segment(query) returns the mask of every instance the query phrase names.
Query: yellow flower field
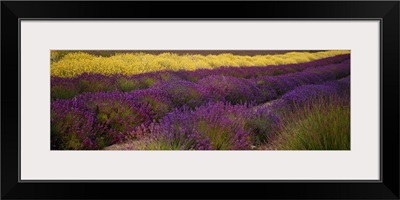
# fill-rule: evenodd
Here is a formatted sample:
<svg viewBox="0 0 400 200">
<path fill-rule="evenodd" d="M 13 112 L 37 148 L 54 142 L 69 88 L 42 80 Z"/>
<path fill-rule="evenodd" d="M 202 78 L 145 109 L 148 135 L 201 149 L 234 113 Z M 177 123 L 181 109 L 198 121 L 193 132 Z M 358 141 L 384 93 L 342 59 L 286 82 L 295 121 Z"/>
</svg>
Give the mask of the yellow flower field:
<svg viewBox="0 0 400 200">
<path fill-rule="evenodd" d="M 179 55 L 171 53 L 164 53 L 157 55 L 142 53 L 121 53 L 108 57 L 96 56 L 81 52 L 77 53 L 70 53 L 66 55 L 60 60 L 55 62 L 51 62 L 51 76 L 66 77 L 73 77 L 85 73 L 98 73 L 106 75 L 119 74 L 130 75 L 163 70 L 194 70 L 202 68 L 208 69 L 212 69 L 224 66 L 261 66 L 287 64 L 293 64 L 302 63 L 343 54 L 349 54 L 351 51 L 343 50 L 335 50 L 333 51 L 328 51 L 311 53 L 307 52 L 292 52 L 284 54 L 268 55 L 246 56 L 229 54 L 209 55 Z M 51 57 L 57 57 L 57 51 L 51 51 Z"/>
</svg>

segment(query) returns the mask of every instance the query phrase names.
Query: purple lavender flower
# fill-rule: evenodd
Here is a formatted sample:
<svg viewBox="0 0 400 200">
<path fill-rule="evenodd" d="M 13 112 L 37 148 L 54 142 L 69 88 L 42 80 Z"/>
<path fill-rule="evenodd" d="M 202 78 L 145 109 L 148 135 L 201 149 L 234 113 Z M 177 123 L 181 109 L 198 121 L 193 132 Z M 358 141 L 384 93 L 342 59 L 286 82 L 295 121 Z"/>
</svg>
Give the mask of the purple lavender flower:
<svg viewBox="0 0 400 200">
<path fill-rule="evenodd" d="M 151 110 L 152 110 L 154 114 L 153 118 L 157 120 L 164 116 L 166 113 L 170 111 L 172 107 L 172 103 L 170 99 L 167 96 L 167 94 L 160 90 L 152 88 L 147 88 L 149 89 L 141 90 L 137 90 L 133 92 L 128 94 L 132 97 L 134 101 L 139 102 L 145 105 L 148 105 Z"/>
<path fill-rule="evenodd" d="M 57 149 L 100 149 L 106 146 L 121 142 L 130 137 L 135 137 L 134 133 L 137 127 L 144 126 L 148 126 L 154 118 L 154 114 L 148 105 L 135 101 L 135 99 L 127 93 L 117 92 L 99 92 L 95 93 L 84 93 L 70 100 L 57 100 L 52 103 L 52 116 L 51 120 L 52 130 L 52 145 Z"/>
<path fill-rule="evenodd" d="M 123 135 L 131 133 L 135 127 L 144 124 L 148 125 L 152 121 L 152 117 L 154 114 L 148 106 L 139 102 L 135 101 L 132 96 L 127 93 L 117 92 L 98 92 L 96 93 L 85 93 L 78 96 L 76 98 L 84 101 L 86 105 L 90 110 L 95 112 L 97 117 L 98 121 L 111 129 Z"/>
<path fill-rule="evenodd" d="M 94 112 L 89 111 L 85 106 L 85 102 L 78 100 L 57 100 L 51 103 L 51 149 L 98 149 L 98 146 L 95 141 L 97 137 L 97 129 L 96 125 L 97 121 Z"/>
<path fill-rule="evenodd" d="M 274 110 L 269 107 L 270 106 L 263 106 L 259 108 L 248 114 L 248 116 L 246 119 L 246 129 L 250 131 L 252 134 L 254 138 L 254 143 L 255 145 L 259 145 L 267 143 L 270 136 L 271 136 L 277 132 L 279 128 L 280 122 L 278 115 L 272 111 Z"/>
<path fill-rule="evenodd" d="M 234 77 L 226 76 L 209 76 L 200 80 L 199 79 L 199 84 L 203 86 L 207 89 L 211 91 L 212 98 L 214 99 L 227 101 L 233 104 L 255 101 L 258 103 L 265 102 L 265 97 L 255 85 L 254 82 L 244 79 L 239 79 Z"/>
<path fill-rule="evenodd" d="M 277 95 L 282 95 L 302 85 L 309 84 L 316 84 L 331 80 L 339 79 L 350 74 L 350 67 L 348 64 L 344 64 L 340 63 L 341 64 L 333 64 L 315 68 L 308 68 L 301 72 L 292 73 L 275 76 L 265 76 L 257 78 L 257 87 L 266 94 L 271 87 L 277 92 Z"/>
<path fill-rule="evenodd" d="M 156 83 L 152 88 L 163 91 L 167 96 L 171 100 L 174 107 L 181 107 L 185 105 L 190 108 L 194 108 L 203 104 L 210 101 L 210 91 L 204 87 L 198 84 L 192 82 L 186 81 L 179 79 L 172 79 L 170 80 Z"/>
<path fill-rule="evenodd" d="M 51 77 L 51 98 L 52 100 L 61 99 L 68 99 L 72 98 L 78 94 L 79 94 L 79 90 L 77 82 L 75 79 L 71 78 L 65 78 L 55 77 Z"/>
<path fill-rule="evenodd" d="M 224 149 L 228 150 L 237 149 L 249 149 L 252 140 L 251 135 L 245 128 L 245 117 L 249 110 L 247 105 L 232 105 L 228 103 L 219 102 L 217 103 L 209 103 L 193 110 L 184 107 L 166 115 L 152 130 L 151 134 L 154 140 L 167 146 L 166 149 Z"/>
<path fill-rule="evenodd" d="M 307 102 L 314 97 L 317 97 L 322 95 L 327 96 L 329 96 L 337 92 L 337 88 L 333 85 L 306 85 L 301 87 L 300 87 L 293 90 L 282 96 L 282 99 L 286 101 L 292 102 L 299 103 Z"/>
</svg>

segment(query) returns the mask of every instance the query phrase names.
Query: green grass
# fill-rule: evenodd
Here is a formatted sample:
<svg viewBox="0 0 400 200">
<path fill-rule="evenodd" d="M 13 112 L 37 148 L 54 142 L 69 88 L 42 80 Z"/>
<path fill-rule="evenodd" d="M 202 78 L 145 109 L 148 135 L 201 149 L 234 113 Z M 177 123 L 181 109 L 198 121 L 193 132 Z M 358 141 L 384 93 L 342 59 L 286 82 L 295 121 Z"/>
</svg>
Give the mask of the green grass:
<svg viewBox="0 0 400 200">
<path fill-rule="evenodd" d="M 273 145 L 274 149 L 283 150 L 350 150 L 350 100 L 336 97 L 333 97 L 328 100 L 318 99 L 314 100 L 310 105 L 303 107 L 296 107 L 293 112 L 284 114 L 281 118 L 282 122 L 281 130 L 277 135 Z"/>
</svg>

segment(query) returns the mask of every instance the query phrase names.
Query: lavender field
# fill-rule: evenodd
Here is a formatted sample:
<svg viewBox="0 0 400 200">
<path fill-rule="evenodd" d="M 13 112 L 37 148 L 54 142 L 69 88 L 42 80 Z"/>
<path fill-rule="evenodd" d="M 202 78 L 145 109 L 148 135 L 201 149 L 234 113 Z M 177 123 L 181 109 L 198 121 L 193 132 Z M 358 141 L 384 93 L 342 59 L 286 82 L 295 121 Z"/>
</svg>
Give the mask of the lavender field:
<svg viewBox="0 0 400 200">
<path fill-rule="evenodd" d="M 282 56 L 272 55 L 259 58 L 244 55 L 219 57 L 184 55 L 170 55 L 166 61 L 163 54 L 157 56 L 132 53 L 107 58 L 96 55 L 83 54 L 55 55 L 51 65 L 51 150 L 350 150 L 350 52 L 333 53 L 329 52 L 311 52 L 295 54 L 285 52 Z M 147 60 L 145 67 L 137 65 L 142 71 L 128 71 L 136 67 L 125 68 L 121 63 L 137 62 L 141 64 L 145 56 L 155 59 L 165 59 L 154 64 Z M 222 59 L 226 59 L 222 66 L 218 61 Z M 182 65 L 188 66 L 188 70 L 182 69 Z M 136 56 L 141 56 L 139 61 L 135 60 Z M 174 62 L 178 58 L 184 61 Z M 121 65 L 120 69 L 112 68 Z M 103 63 L 95 63 L 98 59 Z M 196 58 L 196 63 L 190 63 Z M 259 63 L 268 65 L 253 65 Z"/>
</svg>

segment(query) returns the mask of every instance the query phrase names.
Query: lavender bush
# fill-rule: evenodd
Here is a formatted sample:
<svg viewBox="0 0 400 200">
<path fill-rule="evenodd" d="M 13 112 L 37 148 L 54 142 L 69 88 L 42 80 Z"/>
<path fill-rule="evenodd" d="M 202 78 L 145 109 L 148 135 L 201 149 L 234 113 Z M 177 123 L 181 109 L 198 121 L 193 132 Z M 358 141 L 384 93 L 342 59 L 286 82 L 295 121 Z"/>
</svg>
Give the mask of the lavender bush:
<svg viewBox="0 0 400 200">
<path fill-rule="evenodd" d="M 255 85 L 253 82 L 245 79 L 239 79 L 234 77 L 226 76 L 208 76 L 208 77 L 201 79 L 198 83 L 203 86 L 210 91 L 213 99 L 217 99 L 227 101 L 233 104 L 248 102 L 256 101 L 258 103 L 264 102 L 266 99 L 265 97 Z"/>
<path fill-rule="evenodd" d="M 141 90 L 137 90 L 128 94 L 135 102 L 139 102 L 145 105 L 149 106 L 149 107 L 152 111 L 154 113 L 153 118 L 157 120 L 164 116 L 164 115 L 172 109 L 172 102 L 166 93 L 161 90 L 156 89 L 152 88 L 147 88 L 149 89 Z"/>
<path fill-rule="evenodd" d="M 98 149 L 102 147 L 98 144 L 101 139 L 99 134 L 99 130 L 106 130 L 101 125 L 97 123 L 96 114 L 85 107 L 85 102 L 80 100 L 57 100 L 51 103 L 51 150 L 63 149 L 67 149 L 71 150 L 76 149 Z"/>
<path fill-rule="evenodd" d="M 151 110 L 148 105 L 146 105 L 134 100 L 129 94 L 120 92 L 100 92 L 96 93 L 85 93 L 77 97 L 78 100 L 84 101 L 89 110 L 95 112 L 98 120 L 101 124 L 109 128 L 110 132 L 114 132 L 117 134 L 125 135 L 133 131 L 134 128 L 142 124 L 148 125 L 152 121 L 154 114 Z"/>
<path fill-rule="evenodd" d="M 172 80 L 158 82 L 151 88 L 163 91 L 171 101 L 174 107 L 181 107 L 185 105 L 190 108 L 194 108 L 203 104 L 210 100 L 210 91 L 206 88 L 198 84 L 192 82 L 179 79 L 170 79 Z"/>
<path fill-rule="evenodd" d="M 255 110 L 250 113 L 245 120 L 246 121 L 245 128 L 251 132 L 254 139 L 253 145 L 254 145 L 258 146 L 263 144 L 268 143 L 269 137 L 270 137 L 275 134 L 278 130 L 279 129 L 280 121 L 279 117 L 268 107 L 262 107 L 260 108 Z"/>
<path fill-rule="evenodd" d="M 52 125 L 51 129 L 52 137 L 52 144 L 54 149 L 100 149 L 106 146 L 124 141 L 125 139 L 135 137 L 134 133 L 137 127 L 142 126 L 148 126 L 155 116 L 154 112 L 150 108 L 149 106 L 136 101 L 132 97 L 125 93 L 117 92 L 98 92 L 96 93 L 85 93 L 69 100 L 57 100 L 51 103 L 52 112 L 51 115 Z"/>
<path fill-rule="evenodd" d="M 271 88 L 275 89 L 277 95 L 282 95 L 289 91 L 294 89 L 299 86 L 307 84 L 317 84 L 325 81 L 338 79 L 350 75 L 350 67 L 348 64 L 344 64 L 340 63 L 342 64 L 329 65 L 321 67 L 315 68 L 311 68 L 307 69 L 302 72 L 287 74 L 276 76 L 265 76 L 257 78 L 257 85 L 262 91 L 266 93 L 271 90 Z"/>
<path fill-rule="evenodd" d="M 200 150 L 221 150 L 244 149 L 249 149 L 252 141 L 251 134 L 245 128 L 245 118 L 244 116 L 248 114 L 248 106 L 244 105 L 232 105 L 228 103 L 219 102 L 217 103 L 209 103 L 192 110 L 185 107 L 178 109 L 162 118 L 159 124 L 155 125 L 151 132 L 153 140 L 149 146 L 149 149 L 156 147 L 155 149 L 176 149 L 183 150 L 187 149 Z"/>
</svg>

